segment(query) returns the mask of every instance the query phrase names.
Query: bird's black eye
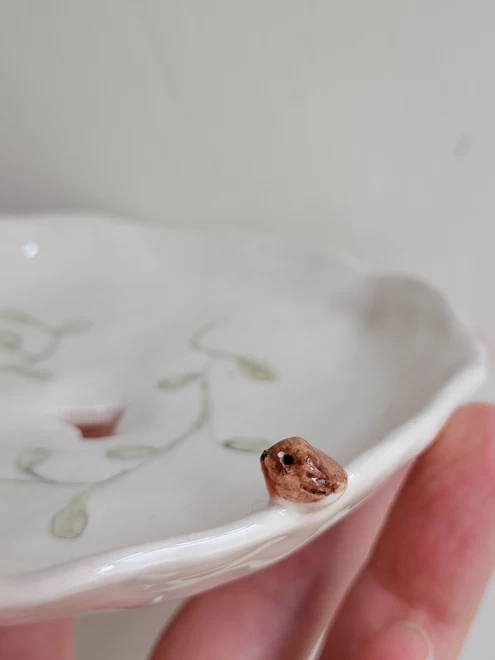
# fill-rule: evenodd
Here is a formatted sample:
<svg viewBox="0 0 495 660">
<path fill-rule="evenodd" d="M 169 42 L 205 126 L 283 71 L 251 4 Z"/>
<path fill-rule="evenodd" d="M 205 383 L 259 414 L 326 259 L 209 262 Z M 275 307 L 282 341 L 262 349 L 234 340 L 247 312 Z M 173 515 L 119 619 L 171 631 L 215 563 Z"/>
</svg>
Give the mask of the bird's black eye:
<svg viewBox="0 0 495 660">
<path fill-rule="evenodd" d="M 282 460 L 284 465 L 292 465 L 294 462 L 294 458 L 292 455 L 286 454 L 285 453 Z"/>
</svg>

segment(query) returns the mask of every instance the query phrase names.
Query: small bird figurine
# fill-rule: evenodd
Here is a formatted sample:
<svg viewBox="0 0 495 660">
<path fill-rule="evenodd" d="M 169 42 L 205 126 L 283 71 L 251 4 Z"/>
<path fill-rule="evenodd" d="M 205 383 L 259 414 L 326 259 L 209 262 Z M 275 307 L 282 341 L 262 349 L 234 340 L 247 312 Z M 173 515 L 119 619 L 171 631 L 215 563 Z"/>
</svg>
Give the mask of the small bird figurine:
<svg viewBox="0 0 495 660">
<path fill-rule="evenodd" d="M 291 437 L 278 442 L 262 453 L 260 458 L 262 471 L 270 497 L 274 499 L 282 499 L 294 503 L 306 504 L 319 502 L 330 496 L 343 493 L 347 486 L 348 478 L 344 468 L 337 462 L 322 451 L 315 448 L 302 438 L 298 437 Z"/>
</svg>

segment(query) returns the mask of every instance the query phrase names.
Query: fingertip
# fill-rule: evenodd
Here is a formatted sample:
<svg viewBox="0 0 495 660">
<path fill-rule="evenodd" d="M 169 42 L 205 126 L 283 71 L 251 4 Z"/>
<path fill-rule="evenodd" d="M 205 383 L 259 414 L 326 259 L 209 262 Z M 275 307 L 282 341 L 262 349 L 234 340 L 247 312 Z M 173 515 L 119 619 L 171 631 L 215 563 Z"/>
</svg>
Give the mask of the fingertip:
<svg viewBox="0 0 495 660">
<path fill-rule="evenodd" d="M 460 407 L 453 413 L 443 431 L 442 435 L 449 434 L 454 430 L 456 435 L 460 435 L 467 431 L 471 436 L 476 430 L 495 435 L 495 405 L 487 402 L 468 403 Z"/>
<path fill-rule="evenodd" d="M 431 479 L 431 472 L 438 468 L 445 473 L 446 468 L 459 467 L 467 460 L 471 464 L 474 460 L 479 462 L 483 471 L 489 470 L 491 474 L 495 473 L 495 405 L 488 403 L 471 403 L 458 408 L 450 418 L 434 444 L 423 455 L 418 462 L 414 472 L 420 472 Z M 470 471 L 474 477 L 474 471 Z"/>
<path fill-rule="evenodd" d="M 368 644 L 363 653 L 359 656 L 360 660 L 433 660 L 434 657 L 432 644 L 423 628 L 411 621 L 399 621 L 394 623 L 384 631 L 380 633 Z"/>
</svg>

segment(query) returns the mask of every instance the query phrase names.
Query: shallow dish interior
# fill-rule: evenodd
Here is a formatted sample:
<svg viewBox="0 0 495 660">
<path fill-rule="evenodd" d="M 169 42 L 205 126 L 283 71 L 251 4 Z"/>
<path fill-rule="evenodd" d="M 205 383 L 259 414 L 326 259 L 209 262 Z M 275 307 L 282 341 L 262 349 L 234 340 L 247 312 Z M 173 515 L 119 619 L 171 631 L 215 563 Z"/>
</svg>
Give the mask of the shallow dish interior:
<svg viewBox="0 0 495 660">
<path fill-rule="evenodd" d="M 0 531 L 7 543 L 0 544 L 0 575 L 14 575 L 111 550 L 197 533 L 240 520 L 266 506 L 267 497 L 259 465 L 259 452 L 282 437 L 301 435 L 346 466 L 418 414 L 438 395 L 447 382 L 474 360 L 475 347 L 468 331 L 455 319 L 449 305 L 431 288 L 403 276 L 373 276 L 357 273 L 312 246 L 259 236 L 180 233 L 98 219 L 62 218 L 0 222 Z M 84 439 L 75 422 L 110 418 L 122 414 L 113 436 Z"/>
</svg>

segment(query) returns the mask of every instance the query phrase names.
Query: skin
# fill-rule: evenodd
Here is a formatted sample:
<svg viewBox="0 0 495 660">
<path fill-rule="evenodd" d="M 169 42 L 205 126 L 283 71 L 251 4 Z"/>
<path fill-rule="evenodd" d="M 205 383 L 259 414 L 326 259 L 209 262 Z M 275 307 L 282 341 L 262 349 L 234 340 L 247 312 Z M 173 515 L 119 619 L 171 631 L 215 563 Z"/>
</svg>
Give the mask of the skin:
<svg viewBox="0 0 495 660">
<path fill-rule="evenodd" d="M 190 600 L 160 637 L 150 658 L 156 660 L 306 660 L 308 650 L 328 624 L 328 635 L 319 655 L 322 660 L 424 660 L 432 649 L 435 660 L 456 660 L 495 564 L 495 407 L 476 403 L 457 411 L 432 446 L 405 472 L 397 476 L 364 505 L 299 552 L 269 568 Z M 74 660 L 71 621 L 0 629 L 0 658 L 15 660 Z"/>
<path fill-rule="evenodd" d="M 333 459 L 320 450 L 313 447 L 306 441 L 299 437 L 291 437 L 277 443 L 262 453 L 260 458 L 262 470 L 270 497 L 282 499 L 295 503 L 316 503 L 330 496 L 342 493 L 347 485 L 347 475 L 344 469 Z"/>
</svg>

